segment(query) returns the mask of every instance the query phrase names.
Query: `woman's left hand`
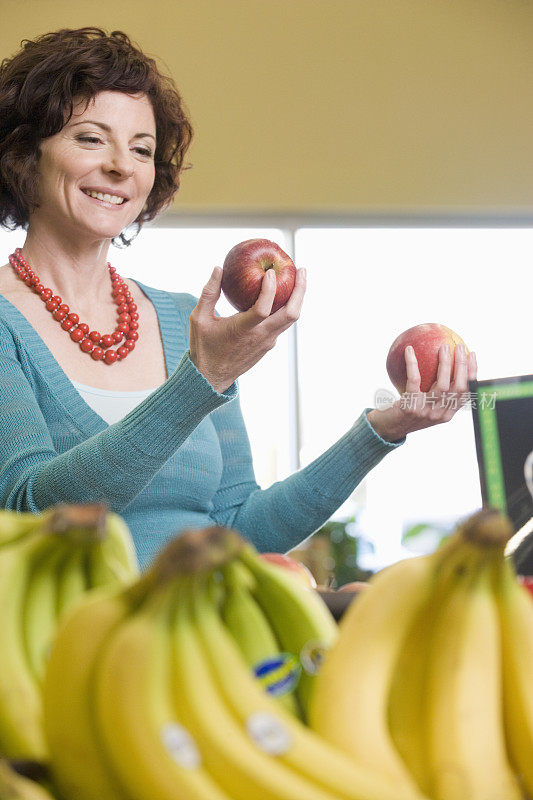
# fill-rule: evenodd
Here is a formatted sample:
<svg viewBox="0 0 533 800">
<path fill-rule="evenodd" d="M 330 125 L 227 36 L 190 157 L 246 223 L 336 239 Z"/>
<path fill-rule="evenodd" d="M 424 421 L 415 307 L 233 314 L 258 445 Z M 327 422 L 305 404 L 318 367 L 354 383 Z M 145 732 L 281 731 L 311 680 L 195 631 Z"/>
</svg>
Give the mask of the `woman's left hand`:
<svg viewBox="0 0 533 800">
<path fill-rule="evenodd" d="M 405 353 L 407 376 L 406 389 L 399 399 L 387 409 L 372 409 L 366 417 L 378 435 L 388 441 L 398 441 L 411 432 L 449 421 L 459 409 L 469 402 L 468 381 L 477 379 L 477 366 L 475 353 L 471 352 L 467 355 L 464 345 L 460 344 L 455 347 L 455 361 L 452 375 L 451 363 L 452 359 L 449 345 L 442 345 L 439 351 L 438 377 L 428 393 L 420 392 L 420 373 L 413 347 L 407 347 Z"/>
</svg>

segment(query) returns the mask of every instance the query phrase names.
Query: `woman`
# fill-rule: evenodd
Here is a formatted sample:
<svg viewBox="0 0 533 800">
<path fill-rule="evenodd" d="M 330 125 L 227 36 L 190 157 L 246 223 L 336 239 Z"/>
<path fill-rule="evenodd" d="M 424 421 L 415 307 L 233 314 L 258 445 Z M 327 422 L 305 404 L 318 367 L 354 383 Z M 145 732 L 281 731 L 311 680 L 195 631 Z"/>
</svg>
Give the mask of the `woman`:
<svg viewBox="0 0 533 800">
<path fill-rule="evenodd" d="M 270 315 L 275 289 L 274 271 L 267 271 L 257 303 L 248 311 L 222 319 L 214 314 L 220 293 L 221 269 L 216 266 L 198 301 L 189 295 L 162 292 L 119 277 L 106 264 L 111 240 L 129 243 L 125 233 L 133 223 L 138 229 L 168 205 L 177 190 L 192 130 L 176 86 L 122 33 L 89 28 L 57 31 L 26 42 L 19 53 L 2 63 L 0 78 L 0 225 L 27 230 L 24 244 L 0 270 L 0 497 L 5 508 L 37 512 L 55 503 L 104 501 L 129 523 L 143 567 L 170 536 L 186 527 L 219 524 L 236 527 L 262 550 L 288 550 L 319 527 L 342 504 L 364 475 L 412 431 L 451 419 L 454 408 L 424 404 L 414 353 L 406 354 L 410 391 L 418 402 L 364 411 L 351 429 L 321 457 L 296 474 L 262 491 L 255 482 L 249 445 L 237 397 L 237 379 L 260 359 L 299 315 L 305 290 L 305 270 L 298 270 L 294 291 L 285 307 Z M 475 376 L 475 356 L 458 352 L 454 376 L 450 375 L 450 353 L 442 351 L 436 392 L 466 392 L 468 379 Z"/>
</svg>

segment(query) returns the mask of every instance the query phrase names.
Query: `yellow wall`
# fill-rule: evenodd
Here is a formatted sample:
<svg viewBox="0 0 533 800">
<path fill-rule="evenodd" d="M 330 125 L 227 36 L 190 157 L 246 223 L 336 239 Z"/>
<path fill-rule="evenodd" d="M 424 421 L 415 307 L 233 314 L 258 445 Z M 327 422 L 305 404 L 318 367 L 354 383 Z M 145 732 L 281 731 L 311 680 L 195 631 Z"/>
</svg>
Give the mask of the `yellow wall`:
<svg viewBox="0 0 533 800">
<path fill-rule="evenodd" d="M 189 212 L 242 211 L 344 213 L 477 212 L 530 214 L 533 210 L 533 4 L 527 0 L 93 0 L 81 3 L 70 0 L 1 0 L 0 57 L 16 52 L 20 40 L 57 28 L 90 25 L 123 29 L 172 73 L 186 100 L 197 132 L 190 156 L 195 168 L 185 174 L 176 207 Z"/>
</svg>

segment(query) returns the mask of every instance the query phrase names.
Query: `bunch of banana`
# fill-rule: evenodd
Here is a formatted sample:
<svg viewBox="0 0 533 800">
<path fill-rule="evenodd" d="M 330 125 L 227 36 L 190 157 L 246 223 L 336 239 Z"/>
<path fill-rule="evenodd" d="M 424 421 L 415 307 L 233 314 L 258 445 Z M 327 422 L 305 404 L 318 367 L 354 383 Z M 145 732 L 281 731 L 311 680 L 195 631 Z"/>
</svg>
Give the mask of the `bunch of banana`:
<svg viewBox="0 0 533 800">
<path fill-rule="evenodd" d="M 20 528 L 16 527 L 16 513 L 4 511 L 0 518 L 0 526 L 5 522 L 6 535 L 0 548 L 0 753 L 12 759 L 46 760 L 47 751 L 42 728 L 42 683 L 46 661 L 59 622 L 90 588 L 101 583 L 116 583 L 132 582 L 139 573 L 129 531 L 119 516 L 106 513 L 105 507 L 100 505 L 56 507 L 36 516 L 33 525 L 27 514 L 21 515 Z"/>
<path fill-rule="evenodd" d="M 510 521 L 495 509 L 482 509 L 459 526 L 443 547 L 430 555 L 412 558 L 392 565 L 371 579 L 369 589 L 348 609 L 340 623 L 338 640 L 326 655 L 310 705 L 309 724 L 319 734 L 369 768 L 375 767 L 405 788 L 415 786 L 433 800 L 518 800 L 533 793 L 533 602 L 517 580 L 510 562 L 504 555 L 505 544 L 513 533 Z"/>
<path fill-rule="evenodd" d="M 31 779 L 17 773 L 6 760 L 0 759 L 0 800 L 54 800 L 53 795 L 48 792 L 42 785 Z"/>
<path fill-rule="evenodd" d="M 234 531 L 217 528 L 185 531 L 159 554 L 152 567 L 131 585 L 100 590 L 80 602 L 61 625 L 51 650 L 44 681 L 44 724 L 54 780 L 65 800 L 270 800 L 424 800 L 419 789 L 398 787 L 377 770 L 365 767 L 318 736 L 273 697 L 256 678 L 248 663 L 267 647 L 264 618 L 282 608 L 286 618 L 275 631 L 291 648 L 309 636 L 309 630 L 321 645 L 331 628 L 303 588 L 294 590 L 294 580 L 262 561 L 254 550 Z M 248 612 L 260 623 L 259 644 L 245 646 L 242 630 L 254 636 Z M 242 615 L 237 606 L 240 597 L 248 610 Z M 289 615 L 286 596 L 298 609 Z"/>
</svg>

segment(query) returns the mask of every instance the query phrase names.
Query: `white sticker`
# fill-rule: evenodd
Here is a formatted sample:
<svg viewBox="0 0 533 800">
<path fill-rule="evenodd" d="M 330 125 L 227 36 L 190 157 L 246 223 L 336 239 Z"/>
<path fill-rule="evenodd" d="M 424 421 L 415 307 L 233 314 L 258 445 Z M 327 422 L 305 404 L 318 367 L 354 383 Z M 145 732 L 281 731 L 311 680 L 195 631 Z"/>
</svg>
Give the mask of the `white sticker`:
<svg viewBox="0 0 533 800">
<path fill-rule="evenodd" d="M 317 640 L 307 641 L 300 653 L 300 661 L 305 672 L 312 676 L 317 675 L 320 670 L 325 654 L 328 648 L 324 643 Z"/>
<path fill-rule="evenodd" d="M 261 711 L 253 714 L 248 718 L 246 727 L 250 736 L 259 748 L 270 755 L 278 756 L 284 754 L 288 750 L 291 745 L 291 740 L 290 733 L 279 719 L 273 714 Z"/>
<path fill-rule="evenodd" d="M 175 762 L 181 766 L 188 769 L 194 769 L 199 767 L 201 763 L 201 757 L 195 742 L 188 731 L 182 726 L 175 722 L 171 722 L 164 725 L 161 730 L 161 739 L 167 751 Z"/>
</svg>

